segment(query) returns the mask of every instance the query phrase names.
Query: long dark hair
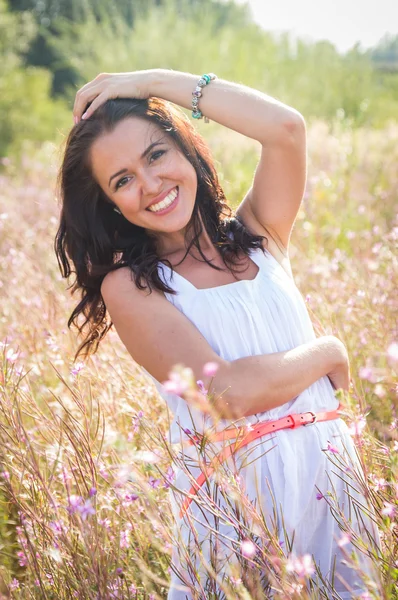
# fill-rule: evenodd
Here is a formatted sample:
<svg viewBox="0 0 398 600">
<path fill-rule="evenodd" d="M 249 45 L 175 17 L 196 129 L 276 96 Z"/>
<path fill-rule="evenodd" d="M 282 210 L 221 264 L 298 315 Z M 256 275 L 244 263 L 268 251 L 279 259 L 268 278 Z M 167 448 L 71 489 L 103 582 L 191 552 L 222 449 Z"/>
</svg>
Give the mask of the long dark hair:
<svg viewBox="0 0 398 600">
<path fill-rule="evenodd" d="M 185 238 L 188 245 L 184 259 L 194 244 L 206 263 L 216 270 L 222 270 L 206 259 L 200 247 L 199 238 L 203 230 L 200 217 L 210 238 L 219 249 L 224 263 L 232 272 L 237 263 L 239 250 L 248 256 L 250 249 L 260 247 L 265 237 L 251 234 L 240 220 L 232 216 L 232 211 L 226 202 L 224 193 L 220 185 L 209 148 L 184 113 L 171 103 L 158 98 L 144 100 L 119 98 L 108 100 L 95 111 L 90 118 L 75 125 L 69 133 L 57 181 L 61 206 L 60 222 L 55 241 L 55 250 L 62 277 L 69 278 L 73 272 L 75 278 L 70 287 L 72 294 L 80 289 L 81 299 L 68 320 L 68 327 L 74 326 L 85 336 L 75 355 L 75 360 L 81 352 L 85 355 L 96 352 L 98 345 L 112 326 L 100 290 L 105 274 L 122 267 L 129 267 L 134 277 L 135 285 L 141 289 L 154 288 L 172 294 L 177 293 L 160 279 L 157 268 L 160 259 L 157 255 L 155 238 L 114 210 L 114 205 L 99 186 L 92 173 L 89 157 L 90 148 L 97 138 L 105 133 L 110 133 L 121 120 L 131 117 L 139 117 L 155 124 L 170 136 L 195 169 L 198 183 L 193 213 L 186 229 Z M 85 319 L 79 323 L 81 314 Z M 163 260 L 171 267 L 170 261 Z"/>
</svg>

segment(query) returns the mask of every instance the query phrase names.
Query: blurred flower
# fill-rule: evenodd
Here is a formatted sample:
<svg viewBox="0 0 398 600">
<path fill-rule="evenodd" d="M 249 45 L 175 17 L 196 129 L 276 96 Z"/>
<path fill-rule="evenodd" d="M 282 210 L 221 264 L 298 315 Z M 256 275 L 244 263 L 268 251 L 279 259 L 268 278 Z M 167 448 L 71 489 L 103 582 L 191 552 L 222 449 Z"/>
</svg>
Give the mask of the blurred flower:
<svg viewBox="0 0 398 600">
<path fill-rule="evenodd" d="M 157 479 L 152 476 L 150 476 L 148 480 L 149 485 L 154 489 L 158 488 L 160 486 L 161 482 L 161 480 L 159 479 Z"/>
<path fill-rule="evenodd" d="M 342 537 L 339 539 L 337 543 L 339 547 L 342 547 L 350 543 L 351 539 L 351 538 L 350 534 L 344 533 L 343 533 Z"/>
<path fill-rule="evenodd" d="M 71 495 L 69 498 L 68 505 L 67 509 L 70 514 L 72 514 L 76 512 L 83 502 L 83 498 L 80 496 L 75 495 Z"/>
<path fill-rule="evenodd" d="M 20 585 L 19 581 L 15 578 L 14 577 L 9 586 L 10 591 L 14 591 L 18 589 L 20 589 Z"/>
<path fill-rule="evenodd" d="M 75 365 L 71 370 L 71 375 L 76 376 L 77 376 L 84 367 L 85 365 L 83 362 L 79 362 L 75 364 Z"/>
<path fill-rule="evenodd" d="M 375 382 L 375 377 L 373 372 L 371 368 L 367 367 L 360 367 L 358 371 L 358 374 L 361 379 L 364 379 L 369 381 L 373 383 Z"/>
<path fill-rule="evenodd" d="M 174 370 L 173 369 L 169 375 L 169 380 L 162 382 L 167 392 L 174 393 L 181 396 L 183 394 L 193 386 L 193 373 L 192 369 L 188 368 L 182 368 L 181 365 L 177 365 Z"/>
<path fill-rule="evenodd" d="M 138 451 L 133 454 L 132 460 L 137 461 L 153 464 L 160 462 L 161 458 L 158 454 L 153 451 L 145 450 L 140 450 L 142 451 Z"/>
<path fill-rule="evenodd" d="M 50 522 L 49 525 L 53 530 L 56 534 L 61 533 L 62 533 L 62 525 L 60 521 L 52 521 L 54 522 Z"/>
<path fill-rule="evenodd" d="M 208 391 L 205 387 L 203 381 L 201 380 L 199 380 L 196 382 L 198 386 L 200 391 L 204 394 L 206 395 Z"/>
<path fill-rule="evenodd" d="M 82 520 L 86 520 L 89 515 L 95 514 L 95 509 L 92 505 L 90 500 L 86 500 L 83 505 L 78 506 L 77 510 L 78 510 L 81 516 Z"/>
<path fill-rule="evenodd" d="M 136 433 L 138 431 L 140 424 L 140 422 L 144 414 L 142 410 L 140 410 L 137 414 L 137 415 L 132 418 L 132 426 L 133 424 L 132 434 Z M 128 440 L 131 441 L 131 439 Z"/>
<path fill-rule="evenodd" d="M 18 359 L 20 352 L 19 350 L 15 352 L 14 352 L 12 348 L 9 348 L 6 353 L 6 360 L 11 363 L 14 363 Z"/>
<path fill-rule="evenodd" d="M 123 548 L 128 548 L 130 545 L 130 537 L 131 531 L 130 533 L 130 528 L 126 528 L 126 529 L 121 531 L 120 536 L 120 547 Z"/>
<path fill-rule="evenodd" d="M 326 449 L 326 450 L 331 452 L 335 454 L 339 454 L 340 453 L 337 447 L 333 445 L 329 442 L 328 441 L 328 445 Z"/>
<path fill-rule="evenodd" d="M 349 433 L 352 435 L 360 435 L 365 427 L 366 427 L 366 418 L 362 416 L 358 419 L 357 419 L 350 424 L 349 429 Z"/>
<path fill-rule="evenodd" d="M 384 507 L 381 512 L 382 515 L 388 516 L 392 518 L 394 518 L 394 517 L 396 513 L 396 508 L 393 504 L 386 502 L 384 502 Z"/>
<path fill-rule="evenodd" d="M 217 372 L 219 368 L 218 364 L 214 362 L 209 362 L 204 365 L 203 370 L 203 374 L 208 377 L 214 377 Z"/>
<path fill-rule="evenodd" d="M 374 389 L 374 393 L 380 398 L 382 398 L 386 396 L 386 391 L 382 384 L 377 383 Z"/>
<path fill-rule="evenodd" d="M 398 362 L 398 343 L 394 342 L 388 346 L 387 350 L 387 354 L 390 359 L 395 362 Z"/>
<path fill-rule="evenodd" d="M 383 478 L 377 478 L 370 474 L 369 477 L 373 482 L 373 486 L 372 486 L 375 491 L 383 490 L 388 484 L 388 482 Z"/>
<path fill-rule="evenodd" d="M 171 483 L 173 483 L 173 482 L 175 478 L 175 473 L 172 467 L 173 466 L 169 466 L 166 473 L 166 483 L 164 484 L 164 488 L 169 488 Z"/>
<path fill-rule="evenodd" d="M 288 559 L 286 568 L 288 572 L 294 572 L 300 577 L 304 577 L 312 575 L 315 571 L 311 555 L 309 554 L 304 554 L 301 558 L 293 557 Z"/>
<path fill-rule="evenodd" d="M 250 558 L 255 555 L 256 551 L 256 548 L 254 544 L 249 540 L 245 540 L 241 542 L 240 547 L 242 555 L 246 557 L 246 558 Z"/>
<path fill-rule="evenodd" d="M 89 496 L 92 497 L 96 495 L 97 493 L 97 489 L 95 487 L 91 487 L 93 488 L 90 488 L 89 492 Z"/>
<path fill-rule="evenodd" d="M 27 557 L 24 552 L 21 551 L 17 552 L 17 553 L 19 564 L 22 567 L 27 566 L 28 562 L 28 561 Z"/>
</svg>

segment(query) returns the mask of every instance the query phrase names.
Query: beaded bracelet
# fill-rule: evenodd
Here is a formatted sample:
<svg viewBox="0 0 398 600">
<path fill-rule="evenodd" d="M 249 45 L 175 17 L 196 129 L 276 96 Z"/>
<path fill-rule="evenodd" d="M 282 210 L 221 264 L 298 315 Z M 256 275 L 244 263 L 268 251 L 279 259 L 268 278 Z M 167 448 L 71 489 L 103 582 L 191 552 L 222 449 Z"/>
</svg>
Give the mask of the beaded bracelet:
<svg viewBox="0 0 398 600">
<path fill-rule="evenodd" d="M 201 119 L 203 116 L 202 112 L 199 110 L 198 106 L 199 100 L 202 95 L 202 88 L 211 83 L 214 80 L 218 77 L 214 73 L 210 73 L 202 75 L 197 84 L 197 86 L 192 94 L 193 98 L 192 99 L 192 117 L 196 119 Z M 204 119 L 205 123 L 209 123 L 209 119 L 205 116 Z"/>
</svg>

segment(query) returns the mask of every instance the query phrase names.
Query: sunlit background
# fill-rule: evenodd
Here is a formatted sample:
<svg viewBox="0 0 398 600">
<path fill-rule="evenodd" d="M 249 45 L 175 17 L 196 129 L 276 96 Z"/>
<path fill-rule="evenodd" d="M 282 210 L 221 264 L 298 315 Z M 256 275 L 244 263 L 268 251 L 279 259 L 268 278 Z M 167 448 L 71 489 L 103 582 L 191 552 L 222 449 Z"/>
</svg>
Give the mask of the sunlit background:
<svg viewBox="0 0 398 600">
<path fill-rule="evenodd" d="M 357 0 L 335 0 L 331 2 L 327 0 L 280 0 L 273 2 L 266 0 L 238 0 L 239 4 L 248 4 L 254 19 L 265 30 L 276 33 L 289 31 L 292 38 L 297 37 L 315 41 L 327 40 L 333 43 L 339 52 L 344 53 L 358 43 L 364 49 L 368 49 L 378 44 L 384 36 L 390 35 L 394 38 L 398 33 L 398 3 L 394 0 L 381 0 L 376 3 Z"/>
</svg>

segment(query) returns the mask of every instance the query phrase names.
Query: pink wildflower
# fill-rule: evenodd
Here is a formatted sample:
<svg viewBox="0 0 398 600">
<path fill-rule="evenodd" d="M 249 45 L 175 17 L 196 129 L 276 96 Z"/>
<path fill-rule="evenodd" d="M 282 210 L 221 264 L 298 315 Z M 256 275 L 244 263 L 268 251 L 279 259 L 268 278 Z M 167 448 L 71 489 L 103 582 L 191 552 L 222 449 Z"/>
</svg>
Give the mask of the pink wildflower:
<svg viewBox="0 0 398 600">
<path fill-rule="evenodd" d="M 245 540 L 241 542 L 240 547 L 242 555 L 246 557 L 246 558 L 250 558 L 255 555 L 256 551 L 256 548 L 254 544 L 249 540 Z"/>
<path fill-rule="evenodd" d="M 374 482 L 373 489 L 376 491 L 383 490 L 387 485 L 387 481 L 383 478 L 374 478 Z"/>
<path fill-rule="evenodd" d="M 351 539 L 351 535 L 346 533 L 343 533 L 342 537 L 339 539 L 337 543 L 339 547 L 342 547 L 350 543 Z"/>
<path fill-rule="evenodd" d="M 130 529 L 124 529 L 126 530 L 122 530 L 120 536 L 120 547 L 123 548 L 128 548 L 130 545 Z"/>
<path fill-rule="evenodd" d="M 294 572 L 301 578 L 312 575 L 315 571 L 311 555 L 310 554 L 306 554 L 301 557 L 293 557 L 288 560 L 286 568 L 290 572 Z"/>
<path fill-rule="evenodd" d="M 204 365 L 203 370 L 203 374 L 206 376 L 210 377 L 214 377 L 217 372 L 219 368 L 217 363 L 213 362 L 209 362 Z"/>
<path fill-rule="evenodd" d="M 70 515 L 76 512 L 79 508 L 83 502 L 83 498 L 80 496 L 74 495 L 69 496 L 69 501 L 67 509 Z"/>
<path fill-rule="evenodd" d="M 390 344 L 387 349 L 387 354 L 390 359 L 395 362 L 398 362 L 398 343 L 396 342 L 394 342 Z"/>
<path fill-rule="evenodd" d="M 359 436 L 362 432 L 363 430 L 366 426 L 366 418 L 362 416 L 360 418 L 354 421 L 350 424 L 349 430 L 349 434 Z"/>
<path fill-rule="evenodd" d="M 81 516 L 82 520 L 86 520 L 89 515 L 95 514 L 95 509 L 92 505 L 90 500 L 86 500 L 83 505 L 78 506 L 77 509 L 79 512 Z"/>
<path fill-rule="evenodd" d="M 20 585 L 19 581 L 15 578 L 14 577 L 10 584 L 9 589 L 10 587 L 10 591 L 14 591 L 18 589 L 20 589 Z"/>
<path fill-rule="evenodd" d="M 396 508 L 393 504 L 386 502 L 384 502 L 384 507 L 381 512 L 382 515 L 388 516 L 392 518 L 396 515 Z"/>
<path fill-rule="evenodd" d="M 174 393 L 181 396 L 185 392 L 190 389 L 190 380 L 189 376 L 193 371 L 190 369 L 183 369 L 181 372 L 173 371 L 169 374 L 169 380 L 164 381 L 163 384 L 167 392 Z"/>
<path fill-rule="evenodd" d="M 375 383 L 375 377 L 373 372 L 371 368 L 367 367 L 361 367 L 358 372 L 359 377 L 362 379 L 367 380 L 373 383 Z"/>
<path fill-rule="evenodd" d="M 175 477 L 175 473 L 172 467 L 173 466 L 169 466 L 166 473 L 166 482 L 163 487 L 165 488 L 169 488 L 171 483 L 174 481 Z"/>
<path fill-rule="evenodd" d="M 144 413 L 141 409 L 137 414 L 137 415 L 132 418 L 132 423 L 133 427 L 132 432 L 133 434 L 137 432 L 139 428 L 141 419 L 142 419 Z"/>
<path fill-rule="evenodd" d="M 19 351 L 19 350 L 15 352 L 11 349 L 10 347 L 6 353 L 6 360 L 11 363 L 15 363 L 18 358 L 20 352 Z"/>
<path fill-rule="evenodd" d="M 155 489 L 158 488 L 161 483 L 161 481 L 160 479 L 156 479 L 152 476 L 150 476 L 148 481 L 150 486 Z"/>
<path fill-rule="evenodd" d="M 71 375 L 76 376 L 77 376 L 84 367 L 86 365 L 82 362 L 78 362 L 71 370 Z"/>
<path fill-rule="evenodd" d="M 27 566 L 28 562 L 28 560 L 26 554 L 23 552 L 21 551 L 17 553 L 19 564 L 22 567 Z"/>
<path fill-rule="evenodd" d="M 202 393 L 206 395 L 208 392 L 208 390 L 206 389 L 202 380 L 199 380 L 195 383 L 197 383 L 199 389 Z"/>
<path fill-rule="evenodd" d="M 333 445 L 329 442 L 328 441 L 328 445 L 326 449 L 326 450 L 331 452 L 335 454 L 339 454 L 340 453 L 337 447 Z"/>
</svg>

